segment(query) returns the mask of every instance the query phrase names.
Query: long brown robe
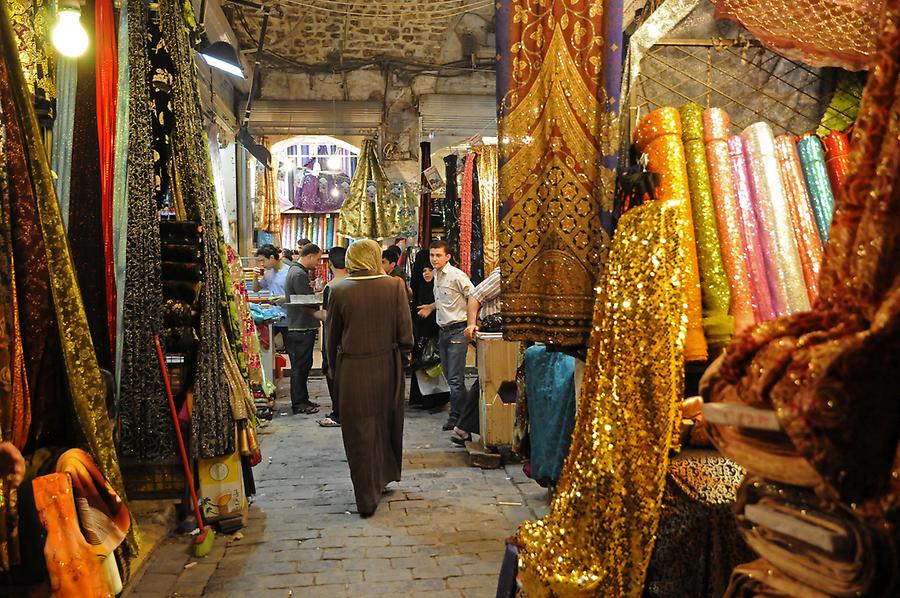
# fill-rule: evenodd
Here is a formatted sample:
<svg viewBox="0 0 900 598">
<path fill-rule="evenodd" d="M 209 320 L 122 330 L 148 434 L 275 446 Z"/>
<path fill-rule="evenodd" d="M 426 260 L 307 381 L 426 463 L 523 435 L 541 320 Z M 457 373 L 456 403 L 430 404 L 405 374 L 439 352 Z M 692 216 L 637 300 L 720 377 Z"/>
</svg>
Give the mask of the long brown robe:
<svg viewBox="0 0 900 598">
<path fill-rule="evenodd" d="M 333 364 L 335 395 L 339 401 L 343 439 L 359 514 L 372 514 L 378 506 L 384 487 L 392 481 L 399 481 L 401 476 L 404 411 L 404 363 L 413 346 L 412 325 L 405 284 L 402 280 L 394 277 L 361 277 L 352 275 L 332 286 L 326 325 L 328 342 L 326 349 L 329 364 Z"/>
</svg>

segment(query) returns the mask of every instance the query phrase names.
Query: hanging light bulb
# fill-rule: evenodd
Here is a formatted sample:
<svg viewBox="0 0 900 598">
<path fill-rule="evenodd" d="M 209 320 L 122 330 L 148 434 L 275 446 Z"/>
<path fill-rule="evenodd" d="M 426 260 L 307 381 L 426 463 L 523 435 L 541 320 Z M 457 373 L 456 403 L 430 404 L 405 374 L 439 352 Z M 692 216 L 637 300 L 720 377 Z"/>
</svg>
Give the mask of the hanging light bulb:
<svg viewBox="0 0 900 598">
<path fill-rule="evenodd" d="M 340 192 L 337 186 L 333 186 L 330 193 L 333 198 L 337 198 L 340 194 Z"/>
<path fill-rule="evenodd" d="M 52 42 L 62 56 L 75 58 L 84 53 L 88 46 L 89 40 L 87 33 L 80 22 L 80 4 L 76 1 L 67 0 L 59 3 L 57 24 L 52 31 Z"/>
<path fill-rule="evenodd" d="M 337 171 L 341 169 L 342 165 L 342 161 L 340 156 L 333 154 L 328 157 L 326 161 L 326 166 L 329 171 Z"/>
</svg>

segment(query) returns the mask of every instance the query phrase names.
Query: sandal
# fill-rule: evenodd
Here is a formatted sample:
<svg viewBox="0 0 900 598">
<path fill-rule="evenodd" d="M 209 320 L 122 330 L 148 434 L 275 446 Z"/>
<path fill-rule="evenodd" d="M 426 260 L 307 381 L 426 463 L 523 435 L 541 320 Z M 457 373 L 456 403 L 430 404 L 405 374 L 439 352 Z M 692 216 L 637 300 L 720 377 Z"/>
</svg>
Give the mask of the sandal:
<svg viewBox="0 0 900 598">
<path fill-rule="evenodd" d="M 318 425 L 322 427 L 340 427 L 340 423 L 334 420 L 329 417 L 326 417 L 317 421 Z"/>
<path fill-rule="evenodd" d="M 451 442 L 459 446 L 465 446 L 465 442 L 473 440 L 471 434 L 469 434 L 465 437 L 460 436 L 453 433 L 450 438 Z"/>
<path fill-rule="evenodd" d="M 318 413 L 320 407 L 313 405 L 306 405 L 293 411 L 295 415 L 296 414 L 313 414 Z"/>
</svg>

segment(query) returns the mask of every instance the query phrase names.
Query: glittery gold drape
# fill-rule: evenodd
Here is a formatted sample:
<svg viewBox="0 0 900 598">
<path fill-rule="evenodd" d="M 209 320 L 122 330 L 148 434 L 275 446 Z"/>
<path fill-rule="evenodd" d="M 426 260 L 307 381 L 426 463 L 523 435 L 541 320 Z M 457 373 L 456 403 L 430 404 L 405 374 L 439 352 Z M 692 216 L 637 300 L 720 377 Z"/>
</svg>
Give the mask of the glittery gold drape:
<svg viewBox="0 0 900 598">
<path fill-rule="evenodd" d="M 644 117 L 634 131 L 634 142 L 638 150 L 648 154 L 648 169 L 660 175 L 660 181 L 655 194 L 660 201 L 674 199 L 680 202 L 685 213 L 685 221 L 688 227 L 684 234 L 687 266 L 684 272 L 688 307 L 687 308 L 688 325 L 685 346 L 685 360 L 690 361 L 706 361 L 708 354 L 702 324 L 702 306 L 698 262 L 684 149 L 682 143 L 682 130 L 679 112 L 676 108 L 666 107 L 654 111 Z"/>
<path fill-rule="evenodd" d="M 56 52 L 50 42 L 50 33 L 55 21 L 53 6 L 49 0 L 9 0 L 7 4 L 24 79 L 28 91 L 34 95 L 40 93 L 48 99 L 56 98 L 55 73 Z"/>
<path fill-rule="evenodd" d="M 686 264 L 682 238 L 687 229 L 682 202 L 672 200 L 652 202 L 631 210 L 621 218 L 601 282 L 595 310 L 593 330 L 572 442 L 549 514 L 540 521 L 523 523 L 519 531 L 521 576 L 527 597 L 640 597 L 659 519 L 670 445 L 679 420 L 684 377 L 685 292 L 683 283 Z"/>
<path fill-rule="evenodd" d="M 497 145 L 483 145 L 475 149 L 478 159 L 478 168 L 484 259 L 484 272 L 489 274 L 499 263 L 499 243 L 498 234 L 499 222 L 498 218 L 499 202 L 499 180 L 498 163 L 499 157 Z"/>
<path fill-rule="evenodd" d="M 498 3 L 498 45 L 501 55 L 498 76 L 500 156 L 500 187 L 503 221 L 499 232 L 505 338 L 510 340 L 537 341 L 562 345 L 585 345 L 588 340 L 594 296 L 593 287 L 605 261 L 611 231 L 603 228 L 603 215 L 612 211 L 621 61 L 621 0 L 586 2 L 579 0 L 504 0 Z"/>
<path fill-rule="evenodd" d="M 8 133 L 17 135 L 27 168 L 27 177 L 22 185 L 15 188 L 16 193 L 33 193 L 45 255 L 54 257 L 46 261 L 57 327 L 54 333 L 59 335 L 65 376 L 75 415 L 86 445 L 106 478 L 124 501 L 125 492 L 107 415 L 105 388 L 96 359 L 76 278 L 52 182 L 52 177 L 35 115 L 18 60 L 16 48 L 12 46 L 13 34 L 5 2 L 0 7 L 0 102 Z M 131 549 L 137 548 L 132 534 L 129 538 Z"/>
<path fill-rule="evenodd" d="M 256 193 L 257 197 L 257 230 L 273 233 L 276 239 L 280 238 L 281 222 L 280 208 L 276 193 L 274 179 L 274 173 L 272 169 L 264 167 L 257 177 Z M 263 137 L 258 140 L 264 146 L 269 147 L 267 138 Z"/>
<path fill-rule="evenodd" d="M 362 146 L 357 169 L 351 181 L 349 194 L 341 209 L 338 227 L 338 234 L 354 239 L 366 237 L 376 239 L 391 237 L 404 228 L 398 220 L 397 205 L 392 201 L 391 186 L 378 159 L 375 139 L 365 139 Z"/>
</svg>

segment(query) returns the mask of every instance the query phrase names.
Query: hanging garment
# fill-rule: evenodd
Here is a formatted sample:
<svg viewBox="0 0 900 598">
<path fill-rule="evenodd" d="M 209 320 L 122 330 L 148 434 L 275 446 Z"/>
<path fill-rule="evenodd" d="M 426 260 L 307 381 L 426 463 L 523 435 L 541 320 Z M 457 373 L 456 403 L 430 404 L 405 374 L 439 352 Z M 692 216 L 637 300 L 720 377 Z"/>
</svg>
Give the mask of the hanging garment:
<svg viewBox="0 0 900 598">
<path fill-rule="evenodd" d="M 444 157 L 446 181 L 444 197 L 441 202 L 442 221 L 446 240 L 450 246 L 450 253 L 459 264 L 460 248 L 460 229 L 461 207 L 459 179 L 459 157 L 455 154 Z"/>
<path fill-rule="evenodd" d="M 37 346 L 45 360 L 50 354 L 58 360 L 57 370 L 52 371 L 26 353 L 26 368 L 30 363 L 39 367 L 37 373 L 29 372 L 29 388 L 36 397 L 35 387 L 49 387 L 42 378 L 51 372 L 53 384 L 66 400 L 64 408 L 62 402 L 55 403 L 56 411 L 42 415 L 64 418 L 73 411 L 77 429 L 71 418 L 63 423 L 69 434 L 75 428 L 106 478 L 121 497 L 126 498 L 110 430 L 105 399 L 105 387 L 95 358 L 84 310 L 52 185 L 51 175 L 32 104 L 26 93 L 15 50 L 11 45 L 12 35 L 6 4 L 0 7 L 0 107 L 6 132 L 6 154 L 10 162 L 10 190 L 14 190 L 15 198 L 11 203 L 21 211 L 13 214 L 17 234 L 31 233 L 30 240 L 41 260 L 25 261 L 15 261 L 24 268 L 17 272 L 27 289 L 22 294 L 37 305 L 53 304 L 41 322 L 43 336 Z M 40 264 L 44 265 L 46 283 L 32 273 L 41 274 Z M 53 341 L 59 348 L 55 351 L 43 351 Z M 31 374 L 40 384 L 32 385 Z M 57 439 L 67 439 L 67 434 L 60 434 Z M 65 383 L 67 392 L 58 388 Z M 22 301 L 20 310 L 27 309 Z"/>
<path fill-rule="evenodd" d="M 433 200 L 424 171 L 431 167 L 431 146 L 430 142 L 424 141 L 420 143 L 420 168 L 422 172 L 420 176 L 420 188 L 419 211 L 418 236 L 420 245 L 424 247 L 428 246 L 432 239 L 432 221 Z"/>
<path fill-rule="evenodd" d="M 724 110 L 717 108 L 709 108 L 703 112 L 705 148 L 709 169 L 709 175 L 724 265 L 731 291 L 730 312 L 734 319 L 736 333 L 745 330 L 756 322 L 758 310 L 758 300 L 751 279 L 746 234 L 740 215 L 740 207 L 735 185 L 727 141 L 730 129 L 730 118 Z"/>
<path fill-rule="evenodd" d="M 659 519 L 670 449 L 680 426 L 684 376 L 683 344 L 686 327 L 684 272 L 687 267 L 683 237 L 689 230 L 682 200 L 653 201 L 628 211 L 621 219 L 599 287 L 590 346 L 571 445 L 548 515 L 538 522 L 528 521 L 519 527 L 520 568 L 523 590 L 529 596 L 641 596 Z"/>
<path fill-rule="evenodd" d="M 470 261 L 471 267 L 470 280 L 476 285 L 483 281 L 485 277 L 484 262 L 484 241 L 482 223 L 480 192 L 480 185 L 478 164 L 473 155 L 472 182 L 472 217 L 470 251 Z"/>
<path fill-rule="evenodd" d="M 122 367 L 123 343 L 123 316 L 126 270 L 127 227 L 128 220 L 127 193 L 128 186 L 127 163 L 129 143 L 130 110 L 129 106 L 130 86 L 128 2 L 122 2 L 119 10 L 118 45 L 117 106 L 115 142 L 115 158 L 113 188 L 113 251 L 115 266 L 116 296 L 116 322 L 114 352 L 115 378 L 115 387 L 116 397 L 120 397 Z"/>
<path fill-rule="evenodd" d="M 663 201 L 673 199 L 680 201 L 685 213 L 684 220 L 689 228 L 682 236 L 685 246 L 688 268 L 685 272 L 685 282 L 688 304 L 688 325 L 685 346 L 685 361 L 705 361 L 708 355 L 706 340 L 703 332 L 702 305 L 699 270 L 686 162 L 682 140 L 682 128 L 679 112 L 673 108 L 661 108 L 650 113 L 641 120 L 633 133 L 636 148 L 648 156 L 648 170 L 659 175 L 660 181 L 656 191 L 656 199 Z"/>
<path fill-rule="evenodd" d="M 275 189 L 275 174 L 272 169 L 264 165 L 257 165 L 257 196 L 256 229 L 260 231 L 265 231 L 273 234 L 276 238 L 280 237 L 281 215 L 279 203 Z M 258 142 L 268 148 L 268 138 L 262 137 Z M 313 209 L 308 211 L 316 211 L 315 206 L 319 196 L 313 195 Z M 183 22 L 178 24 L 183 27 Z"/>
<path fill-rule="evenodd" d="M 56 97 L 55 71 L 57 52 L 51 44 L 51 28 L 56 21 L 54 4 L 46 0 L 12 0 L 7 3 L 14 37 L 11 38 L 16 45 L 26 90 L 35 97 L 50 100 Z"/>
<path fill-rule="evenodd" d="M 68 226 L 69 245 L 81 289 L 92 294 L 92 300 L 84 304 L 98 361 L 103 368 L 111 369 L 110 340 L 106 288 L 106 274 L 104 244 L 103 196 L 100 167 L 100 143 L 98 137 L 98 113 L 96 79 L 96 44 L 91 44 L 78 62 L 78 80 L 75 103 L 69 207 Z M 82 23 L 91 39 L 95 39 L 95 1 L 89 0 L 82 7 Z"/>
<path fill-rule="evenodd" d="M 498 147 L 494 145 L 481 145 L 475 151 L 478 157 L 477 168 L 479 183 L 479 190 L 484 259 L 484 267 L 483 272 L 490 272 L 499 265 L 499 249 L 498 228 L 499 224 L 498 211 L 500 206 L 499 196 Z"/>
<path fill-rule="evenodd" d="M 571 442 L 576 410 L 575 389 L 575 358 L 559 352 L 548 352 L 546 345 L 535 345 L 525 351 L 523 362 L 529 417 L 534 422 L 530 429 L 531 451 L 530 457 L 531 469 L 530 477 L 543 486 L 557 483 Z"/>
<path fill-rule="evenodd" d="M 615 179 L 622 44 L 622 0 L 587 3 L 569 0 L 548 4 L 534 0 L 502 0 L 498 5 L 498 84 L 501 194 L 506 202 L 501 210 L 500 263 L 503 275 L 504 336 L 509 340 L 537 341 L 562 345 L 585 345 L 589 338 L 595 283 L 604 263 L 611 232 L 603 227 L 604 214 L 611 214 Z"/>
<path fill-rule="evenodd" d="M 241 341 L 247 358 L 248 378 L 251 384 L 258 388 L 262 388 L 263 380 L 259 342 L 249 305 L 249 299 L 243 276 L 242 264 L 240 259 L 231 247 L 227 245 L 227 255 L 231 273 L 232 291 L 234 295 L 241 323 Z"/>
<path fill-rule="evenodd" d="M 471 280 L 472 258 L 473 194 L 473 182 L 475 158 L 475 153 L 469 152 L 464 160 L 461 189 L 460 206 L 459 249 L 458 257 L 460 268 Z"/>
<path fill-rule="evenodd" d="M 75 97 L 77 85 L 78 63 L 77 59 L 60 56 L 57 61 L 56 82 L 59 94 L 57 98 L 56 111 L 53 125 L 51 155 L 51 169 L 57 176 L 54 183 L 65 230 L 68 230 L 69 202 L 72 174 L 72 151 L 75 108 Z"/>
<path fill-rule="evenodd" d="M 353 239 L 367 237 L 376 239 L 393 237 L 400 229 L 397 219 L 397 211 L 391 200 L 389 183 L 377 155 L 376 140 L 366 139 L 363 144 L 356 171 L 350 184 L 349 193 L 341 209 L 338 234 Z"/>
<path fill-rule="evenodd" d="M 151 69 L 148 55 L 149 10 L 144 2 L 130 0 L 128 4 L 128 108 L 127 187 L 120 192 L 127 200 L 127 222 L 124 233 L 127 256 L 122 306 L 122 353 L 120 375 L 119 414 L 122 453 L 143 460 L 162 460 L 172 455 L 175 449 L 172 424 L 158 361 L 154 351 L 153 337 L 162 333 L 163 294 L 162 290 L 159 221 L 154 170 L 155 164 L 153 149 L 154 133 L 152 126 L 154 110 L 149 85 Z"/>
<path fill-rule="evenodd" d="M 188 24 L 193 17 L 178 0 L 163 0 L 160 4 L 160 20 L 163 38 L 172 55 L 174 70 L 172 93 L 176 126 L 173 136 L 173 165 L 175 185 L 183 200 L 186 218 L 200 223 L 203 231 L 203 279 L 201 287 L 198 331 L 200 340 L 194 385 L 194 402 L 191 423 L 191 449 L 195 456 L 207 458 L 229 454 L 234 451 L 235 432 L 225 371 L 221 336 L 223 324 L 222 301 L 228 301 L 231 289 L 222 282 L 227 266 L 221 225 L 218 221 L 215 194 L 210 174 L 210 163 L 205 132 L 202 124 L 201 105 Z M 266 194 L 270 201 L 276 234 L 280 223 L 271 170 L 266 169 Z"/>
<path fill-rule="evenodd" d="M 726 18 L 736 21 L 745 27 L 768 48 L 789 58 L 818 67 L 838 67 L 850 70 L 864 70 L 870 68 L 875 54 L 875 43 L 885 8 L 886 0 L 865 0 L 849 2 L 845 0 L 821 0 L 799 4 L 791 0 L 711 0 L 716 9 L 716 18 Z"/>
<path fill-rule="evenodd" d="M 693 102 L 680 107 L 683 131 L 682 137 L 686 161 L 691 207 L 697 250 L 703 312 L 703 328 L 708 343 L 720 351 L 729 340 L 734 330 L 734 320 L 729 314 L 731 297 L 721 253 L 720 239 L 716 225 L 716 216 L 703 137 L 702 108 Z"/>
<path fill-rule="evenodd" d="M 900 62 L 900 2 L 891 0 L 878 46 L 877 66 L 870 73 L 854 134 L 847 181 L 838 195 L 819 282 L 819 297 L 812 311 L 766 323 L 735 339 L 723 358 L 707 375 L 702 388 L 707 399 L 737 402 L 774 409 L 792 448 L 824 482 L 819 485 L 844 503 L 854 503 L 859 517 L 880 518 L 900 504 L 900 494 L 893 475 L 900 425 L 896 417 L 885 417 L 896 400 L 895 372 L 900 368 L 900 283 L 900 264 L 895 257 L 900 249 L 898 170 L 882 166 L 900 162 L 900 97 L 896 96 Z"/>
</svg>

